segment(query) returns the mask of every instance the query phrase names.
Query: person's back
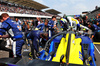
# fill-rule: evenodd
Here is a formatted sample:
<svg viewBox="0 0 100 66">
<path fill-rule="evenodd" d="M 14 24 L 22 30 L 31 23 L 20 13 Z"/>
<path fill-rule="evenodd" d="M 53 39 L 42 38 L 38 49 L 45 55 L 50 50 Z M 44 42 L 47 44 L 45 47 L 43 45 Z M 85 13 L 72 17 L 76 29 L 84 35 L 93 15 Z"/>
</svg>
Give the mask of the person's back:
<svg viewBox="0 0 100 66">
<path fill-rule="evenodd" d="M 38 49 L 38 45 L 40 37 L 40 35 L 41 31 L 37 30 L 34 30 L 30 32 L 27 36 L 27 38 L 32 40 L 33 46 L 33 47 L 36 51 L 36 52 L 40 51 Z"/>
<path fill-rule="evenodd" d="M 19 29 L 19 25 L 18 27 L 17 24 L 9 18 L 7 20 L 2 23 L 3 24 L 3 28 L 8 29 L 12 28 L 12 30 L 7 31 L 12 34 L 10 34 L 11 36 L 11 37 L 21 34 L 22 34 L 22 32 L 20 28 Z M 6 26 L 10 25 L 9 26 L 9 27 Z M 13 31 L 13 33 L 10 32 Z"/>
<path fill-rule="evenodd" d="M 27 35 L 27 38 L 30 39 L 39 38 L 40 35 L 39 35 L 41 31 L 37 30 L 34 30 L 29 33 L 31 35 Z"/>
</svg>

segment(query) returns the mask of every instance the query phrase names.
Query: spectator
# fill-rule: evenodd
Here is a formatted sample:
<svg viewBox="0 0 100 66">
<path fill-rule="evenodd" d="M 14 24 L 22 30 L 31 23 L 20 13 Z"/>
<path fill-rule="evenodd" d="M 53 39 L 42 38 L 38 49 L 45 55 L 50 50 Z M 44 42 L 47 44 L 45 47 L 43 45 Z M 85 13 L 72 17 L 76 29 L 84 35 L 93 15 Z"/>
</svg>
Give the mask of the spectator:
<svg viewBox="0 0 100 66">
<path fill-rule="evenodd" d="M 34 27 L 32 28 L 35 29 L 35 24 L 36 24 L 34 20 L 32 20 L 32 24 L 30 24 Z"/>
<path fill-rule="evenodd" d="M 44 31 L 47 32 L 48 30 L 48 19 L 46 19 L 45 22 L 45 26 Z"/>
<path fill-rule="evenodd" d="M 41 18 L 37 18 L 38 22 L 38 26 L 41 22 Z"/>
<path fill-rule="evenodd" d="M 83 19 L 83 25 L 86 26 L 87 26 L 88 18 L 88 16 L 84 16 Z"/>
<path fill-rule="evenodd" d="M 37 19 L 35 22 L 37 27 L 41 22 L 40 21 L 40 20 L 41 19 L 37 17 L 36 19 Z"/>
<path fill-rule="evenodd" d="M 24 27 L 25 32 L 28 32 L 29 28 L 30 28 L 28 23 L 25 21 L 24 24 L 25 22 Z"/>
</svg>

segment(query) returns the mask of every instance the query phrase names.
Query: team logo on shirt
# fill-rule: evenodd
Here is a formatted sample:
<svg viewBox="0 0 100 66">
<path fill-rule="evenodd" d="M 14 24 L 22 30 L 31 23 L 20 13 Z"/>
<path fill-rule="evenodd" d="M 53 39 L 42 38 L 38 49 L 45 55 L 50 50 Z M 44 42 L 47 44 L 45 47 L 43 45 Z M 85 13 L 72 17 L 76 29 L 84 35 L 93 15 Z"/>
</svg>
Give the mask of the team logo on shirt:
<svg viewBox="0 0 100 66">
<path fill-rule="evenodd" d="M 21 30 L 20 26 L 17 26 L 17 27 L 21 32 Z"/>
</svg>

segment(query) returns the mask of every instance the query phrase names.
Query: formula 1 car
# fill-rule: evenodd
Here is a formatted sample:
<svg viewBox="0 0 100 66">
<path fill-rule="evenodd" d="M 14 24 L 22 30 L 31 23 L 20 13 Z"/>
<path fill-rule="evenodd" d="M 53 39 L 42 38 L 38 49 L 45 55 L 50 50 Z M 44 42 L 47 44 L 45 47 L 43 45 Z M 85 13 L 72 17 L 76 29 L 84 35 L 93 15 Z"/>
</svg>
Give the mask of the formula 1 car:
<svg viewBox="0 0 100 66">
<path fill-rule="evenodd" d="M 38 59 L 41 59 L 39 60 L 34 60 L 34 59 L 29 61 L 27 65 L 26 63 L 26 66 L 33 66 L 31 65 L 36 66 L 96 66 L 95 60 L 94 47 L 94 46 L 91 40 L 88 36 L 82 35 L 84 36 L 80 35 L 79 36 L 80 32 L 66 31 L 59 33 L 55 35 L 50 39 L 48 40 L 44 49 L 45 50 L 40 51 L 37 56 Z"/>
<path fill-rule="evenodd" d="M 38 59 L 44 60 L 47 61 L 57 62 L 60 63 L 61 66 L 70 66 L 72 64 L 81 66 L 85 65 L 90 66 L 96 66 L 95 59 L 96 61 L 94 51 L 94 44 L 93 44 L 91 39 L 87 36 L 79 36 L 78 33 L 71 31 L 65 31 L 60 33 L 59 33 L 54 36 L 49 40 L 48 40 L 44 49 L 44 50 L 41 51 L 37 54 L 39 54 Z M 63 36 L 61 37 L 57 40 L 54 39 L 59 36 Z M 58 45 L 55 44 L 59 43 L 58 44 Z"/>
</svg>

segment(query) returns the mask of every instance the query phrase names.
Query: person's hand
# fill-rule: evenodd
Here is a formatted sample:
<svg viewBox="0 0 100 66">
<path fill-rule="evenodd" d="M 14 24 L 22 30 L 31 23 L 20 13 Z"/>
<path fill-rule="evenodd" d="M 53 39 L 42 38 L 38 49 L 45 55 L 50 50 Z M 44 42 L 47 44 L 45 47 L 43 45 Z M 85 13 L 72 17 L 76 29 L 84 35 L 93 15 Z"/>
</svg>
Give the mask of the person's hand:
<svg viewBox="0 0 100 66">
<path fill-rule="evenodd" d="M 0 35 L 0 38 L 2 38 L 2 35 Z"/>
<path fill-rule="evenodd" d="M 91 36 L 93 37 L 89 38 L 92 40 L 94 37 L 94 35 Z"/>
<path fill-rule="evenodd" d="M 92 35 L 92 38 L 94 38 L 94 35 Z"/>
</svg>

